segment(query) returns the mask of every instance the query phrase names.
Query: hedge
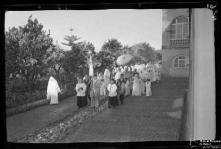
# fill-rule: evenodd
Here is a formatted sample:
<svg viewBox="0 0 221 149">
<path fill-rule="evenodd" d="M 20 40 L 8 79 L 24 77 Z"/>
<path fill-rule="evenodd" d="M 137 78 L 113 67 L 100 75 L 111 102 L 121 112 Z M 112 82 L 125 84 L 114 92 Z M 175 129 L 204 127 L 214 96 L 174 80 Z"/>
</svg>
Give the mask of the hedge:
<svg viewBox="0 0 221 149">
<path fill-rule="evenodd" d="M 25 104 L 12 108 L 6 109 L 6 115 L 9 116 L 23 112 L 30 110 L 34 108 L 36 108 L 43 105 L 48 104 L 49 104 L 50 100 L 44 99 L 40 99 L 42 100 L 37 100 L 37 101 Z M 70 91 L 66 91 L 66 92 L 62 94 L 59 96 L 59 100 L 62 100 L 68 97 L 76 95 L 76 92 Z"/>
</svg>

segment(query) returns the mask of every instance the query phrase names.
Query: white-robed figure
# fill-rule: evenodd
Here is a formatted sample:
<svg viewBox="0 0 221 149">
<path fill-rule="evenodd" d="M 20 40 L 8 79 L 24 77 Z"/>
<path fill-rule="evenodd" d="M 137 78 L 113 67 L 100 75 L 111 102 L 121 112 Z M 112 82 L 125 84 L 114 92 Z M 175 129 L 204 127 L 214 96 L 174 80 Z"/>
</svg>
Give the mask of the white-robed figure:
<svg viewBox="0 0 221 149">
<path fill-rule="evenodd" d="M 145 84 L 146 84 L 146 96 L 151 96 L 152 95 L 151 88 L 151 82 L 148 78 Z"/>
<path fill-rule="evenodd" d="M 47 91 L 47 99 L 51 99 L 50 102 L 50 104 L 58 104 L 58 93 L 61 92 L 60 88 L 57 82 L 54 78 L 54 77 L 51 76 L 48 82 Z"/>
<path fill-rule="evenodd" d="M 140 84 L 141 82 L 138 76 L 138 74 L 136 74 L 133 81 L 132 95 L 133 96 L 141 96 L 141 89 L 140 86 L 141 88 Z"/>
<path fill-rule="evenodd" d="M 116 82 L 120 79 L 121 73 L 121 72 L 120 68 L 118 68 L 114 78 Z"/>
<path fill-rule="evenodd" d="M 107 87 L 110 82 L 110 75 L 111 75 L 110 71 L 106 68 L 104 72 L 103 79 L 104 80 L 102 88 L 104 93 L 104 96 L 106 96 L 106 93 Z"/>
<path fill-rule="evenodd" d="M 103 76 L 104 80 L 110 80 L 110 71 L 107 69 L 105 69 L 104 74 Z"/>
</svg>

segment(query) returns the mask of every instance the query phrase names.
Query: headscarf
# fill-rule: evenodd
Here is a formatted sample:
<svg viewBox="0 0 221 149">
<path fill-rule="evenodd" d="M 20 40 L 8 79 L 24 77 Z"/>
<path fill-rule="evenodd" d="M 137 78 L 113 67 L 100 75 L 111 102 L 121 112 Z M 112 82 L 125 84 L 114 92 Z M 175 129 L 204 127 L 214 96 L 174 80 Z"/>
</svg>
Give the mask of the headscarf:
<svg viewBox="0 0 221 149">
<path fill-rule="evenodd" d="M 60 92 L 60 89 L 58 83 L 54 78 L 54 77 L 51 76 L 48 82 L 47 90 L 47 94 L 58 92 Z"/>
</svg>

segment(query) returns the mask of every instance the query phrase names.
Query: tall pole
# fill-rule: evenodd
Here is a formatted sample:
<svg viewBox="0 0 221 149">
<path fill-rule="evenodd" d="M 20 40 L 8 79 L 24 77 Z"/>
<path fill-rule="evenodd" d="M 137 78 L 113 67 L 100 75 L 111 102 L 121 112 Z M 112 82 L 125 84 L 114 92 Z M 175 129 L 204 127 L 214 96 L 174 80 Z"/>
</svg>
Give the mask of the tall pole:
<svg viewBox="0 0 221 149">
<path fill-rule="evenodd" d="M 92 54 L 90 50 L 89 53 L 90 56 L 89 61 L 89 76 L 92 76 L 93 78 L 94 74 L 93 65 L 92 58 Z"/>
</svg>

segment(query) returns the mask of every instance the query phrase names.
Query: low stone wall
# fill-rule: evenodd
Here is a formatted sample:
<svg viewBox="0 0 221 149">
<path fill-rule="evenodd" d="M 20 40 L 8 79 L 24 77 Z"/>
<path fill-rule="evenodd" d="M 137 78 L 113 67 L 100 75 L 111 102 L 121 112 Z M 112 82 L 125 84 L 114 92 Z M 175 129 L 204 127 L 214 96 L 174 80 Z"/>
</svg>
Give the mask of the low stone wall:
<svg viewBox="0 0 221 149">
<path fill-rule="evenodd" d="M 13 142 L 33 143 L 52 143 L 63 138 L 69 132 L 75 128 L 81 125 L 82 123 L 96 115 L 98 113 L 104 110 L 108 107 L 108 101 L 105 97 L 105 99 L 101 100 L 100 104 L 98 108 L 86 107 L 82 109 L 77 111 L 72 115 L 59 122 L 53 124 L 47 127 L 37 131 L 32 134 L 29 135 L 15 140 Z"/>
<path fill-rule="evenodd" d="M 44 99 L 40 100 L 30 103 L 25 104 L 14 108 L 6 109 L 6 116 L 12 116 L 12 115 L 24 112 L 38 107 L 44 105 L 49 104 L 50 102 L 50 100 L 48 99 Z M 73 94 L 63 95 L 62 94 L 59 98 L 59 100 L 62 100 L 68 97 L 76 95 L 75 94 L 74 92 Z"/>
<path fill-rule="evenodd" d="M 11 116 L 15 114 L 21 113 L 32 109 L 38 107 L 49 103 L 50 101 L 51 100 L 43 99 L 41 100 L 40 100 L 30 103 L 19 106 L 14 108 L 8 109 L 6 109 L 6 114 L 7 116 Z"/>
</svg>

